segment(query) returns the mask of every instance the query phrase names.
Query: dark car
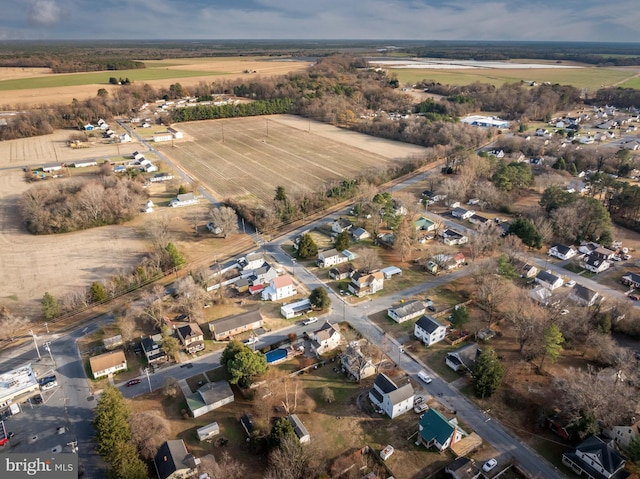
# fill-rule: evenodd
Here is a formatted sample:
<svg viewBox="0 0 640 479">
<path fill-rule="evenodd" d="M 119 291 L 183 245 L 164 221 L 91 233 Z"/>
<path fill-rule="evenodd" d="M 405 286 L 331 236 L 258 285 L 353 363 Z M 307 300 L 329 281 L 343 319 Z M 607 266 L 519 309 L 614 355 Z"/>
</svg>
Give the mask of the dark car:
<svg viewBox="0 0 640 479">
<path fill-rule="evenodd" d="M 41 385 L 42 386 L 52 382 L 56 381 L 56 376 L 54 375 L 50 375 L 52 376 L 47 376 L 39 379 L 38 381 L 39 385 Z"/>
<path fill-rule="evenodd" d="M 126 384 L 126 386 L 131 386 L 136 385 L 141 383 L 141 379 L 131 379 L 133 380 L 129 380 Z"/>
<path fill-rule="evenodd" d="M 428 308 L 427 309 L 432 312 L 436 312 L 437 310 L 435 306 L 431 305 L 430 305 L 426 307 Z"/>
<path fill-rule="evenodd" d="M 41 404 L 43 401 L 42 396 L 39 395 L 32 398 L 33 403 L 37 404 Z"/>
</svg>

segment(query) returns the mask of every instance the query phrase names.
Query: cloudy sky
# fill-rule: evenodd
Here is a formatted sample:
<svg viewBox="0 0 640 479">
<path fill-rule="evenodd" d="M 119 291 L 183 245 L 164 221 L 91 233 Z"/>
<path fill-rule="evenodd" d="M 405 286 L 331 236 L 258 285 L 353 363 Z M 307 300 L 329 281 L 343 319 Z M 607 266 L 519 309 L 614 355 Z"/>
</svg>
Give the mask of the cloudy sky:
<svg viewBox="0 0 640 479">
<path fill-rule="evenodd" d="M 449 40 L 539 40 L 640 42 L 640 9 L 636 0 L 410 0 L 16 0 L 4 2 L 0 22 L 0 39 L 366 39 Z"/>
</svg>

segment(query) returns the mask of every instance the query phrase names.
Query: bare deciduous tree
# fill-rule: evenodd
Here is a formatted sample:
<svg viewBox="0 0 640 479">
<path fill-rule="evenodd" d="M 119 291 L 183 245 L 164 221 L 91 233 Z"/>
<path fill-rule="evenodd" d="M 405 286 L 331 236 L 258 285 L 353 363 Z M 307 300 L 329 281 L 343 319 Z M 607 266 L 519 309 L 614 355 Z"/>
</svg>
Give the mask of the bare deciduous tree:
<svg viewBox="0 0 640 479">
<path fill-rule="evenodd" d="M 215 226 L 221 229 L 225 238 L 226 238 L 228 234 L 235 234 L 238 230 L 238 217 L 234 209 L 226 206 L 219 207 L 212 207 L 209 212 L 211 220 Z"/>
<path fill-rule="evenodd" d="M 164 287 L 159 284 L 155 284 L 150 290 L 146 289 L 142 292 L 139 300 L 134 305 L 132 309 L 131 314 L 140 318 L 148 322 L 158 329 L 161 326 L 166 310 L 163 300 L 165 293 Z"/>
<path fill-rule="evenodd" d="M 126 343 L 132 340 L 135 336 L 135 332 L 137 327 L 134 315 L 130 314 L 130 311 L 124 311 L 118 315 L 117 323 L 123 342 Z"/>
<path fill-rule="evenodd" d="M 15 316 L 6 306 L 0 304 L 0 338 L 7 339 L 12 339 L 19 333 L 22 328 L 26 328 L 29 324 L 29 320 L 24 317 Z"/>
<path fill-rule="evenodd" d="M 174 399 L 177 397 L 180 392 L 180 388 L 176 379 L 171 376 L 167 376 L 164 381 L 163 386 L 163 393 L 166 397 Z"/>
<path fill-rule="evenodd" d="M 177 280 L 175 284 L 178 297 L 178 306 L 181 312 L 189 317 L 190 320 L 198 322 L 203 317 L 203 306 L 207 292 L 200 285 L 195 282 L 192 276 L 188 275 Z"/>
<path fill-rule="evenodd" d="M 309 459 L 304 449 L 296 437 L 286 436 L 281 439 L 280 446 L 272 451 L 269 457 L 269 468 L 265 479 L 305 479 L 309 477 L 308 465 Z"/>
<path fill-rule="evenodd" d="M 379 269 L 382 264 L 382 262 L 377 250 L 370 248 L 361 248 L 356 251 L 357 256 L 356 261 L 359 269 L 363 272 L 368 273 L 377 269 Z"/>
<path fill-rule="evenodd" d="M 161 415 L 159 411 L 143 411 L 130 416 L 128 421 L 132 436 L 132 439 L 143 459 L 149 460 L 153 458 L 161 444 L 170 438 L 171 430 L 169 422 Z"/>
<path fill-rule="evenodd" d="M 407 216 L 404 216 L 402 219 L 395 236 L 393 248 L 398 251 L 403 262 L 410 259 L 412 249 L 416 234 L 415 229 Z"/>
<path fill-rule="evenodd" d="M 212 479 L 240 479 L 246 477 L 246 466 L 242 463 L 234 458 L 226 451 L 224 451 L 217 463 L 218 471 L 212 475 Z"/>
<path fill-rule="evenodd" d="M 163 214 L 156 217 L 154 221 L 149 223 L 146 229 L 147 236 L 150 238 L 155 248 L 163 250 L 167 245 L 168 243 L 172 242 L 172 233 L 170 229 L 170 225 L 174 218 L 168 214 Z"/>
</svg>

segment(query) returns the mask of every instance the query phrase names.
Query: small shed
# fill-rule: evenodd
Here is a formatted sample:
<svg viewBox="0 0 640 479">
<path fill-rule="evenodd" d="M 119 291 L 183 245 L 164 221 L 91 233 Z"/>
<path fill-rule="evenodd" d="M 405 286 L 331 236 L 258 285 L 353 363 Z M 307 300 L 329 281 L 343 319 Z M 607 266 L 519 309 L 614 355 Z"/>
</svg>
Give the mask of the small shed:
<svg viewBox="0 0 640 479">
<path fill-rule="evenodd" d="M 402 275 L 402 270 L 399 268 L 395 266 L 391 266 L 389 267 L 384 268 L 380 271 L 384 274 L 384 279 L 388 279 L 396 275 Z"/>
<path fill-rule="evenodd" d="M 202 427 L 198 428 L 196 432 L 199 440 L 204 441 L 210 439 L 214 436 L 218 435 L 221 431 L 217 422 L 212 423 Z"/>
<path fill-rule="evenodd" d="M 306 443 L 310 442 L 310 435 L 308 431 L 302 422 L 295 413 L 288 416 L 288 420 L 292 426 L 296 435 L 301 443 Z"/>
</svg>

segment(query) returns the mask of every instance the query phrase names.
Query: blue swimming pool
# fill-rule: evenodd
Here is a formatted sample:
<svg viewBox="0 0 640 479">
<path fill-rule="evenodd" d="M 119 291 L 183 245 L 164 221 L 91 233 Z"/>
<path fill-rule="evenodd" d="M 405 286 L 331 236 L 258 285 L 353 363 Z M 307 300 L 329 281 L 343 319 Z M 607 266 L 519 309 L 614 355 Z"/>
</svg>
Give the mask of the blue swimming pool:
<svg viewBox="0 0 640 479">
<path fill-rule="evenodd" d="M 287 355 L 287 353 L 286 349 L 279 348 L 265 353 L 267 364 L 272 363 L 286 359 Z"/>
</svg>

